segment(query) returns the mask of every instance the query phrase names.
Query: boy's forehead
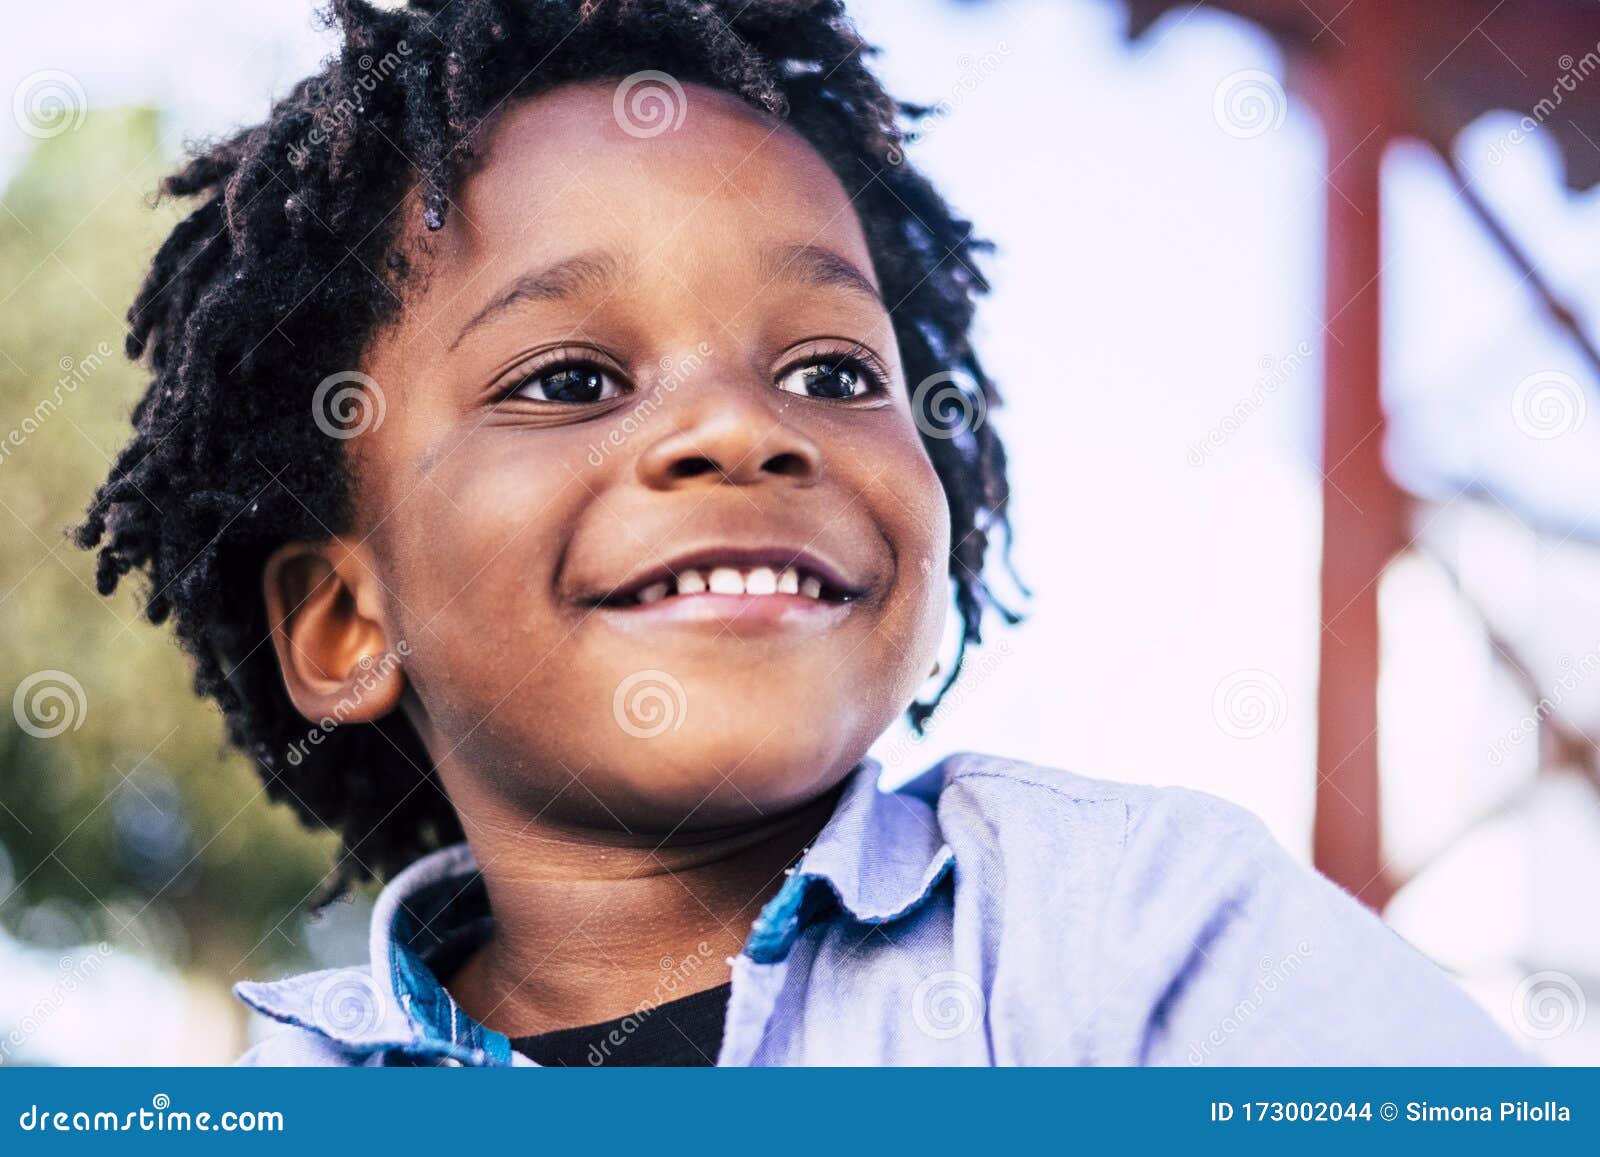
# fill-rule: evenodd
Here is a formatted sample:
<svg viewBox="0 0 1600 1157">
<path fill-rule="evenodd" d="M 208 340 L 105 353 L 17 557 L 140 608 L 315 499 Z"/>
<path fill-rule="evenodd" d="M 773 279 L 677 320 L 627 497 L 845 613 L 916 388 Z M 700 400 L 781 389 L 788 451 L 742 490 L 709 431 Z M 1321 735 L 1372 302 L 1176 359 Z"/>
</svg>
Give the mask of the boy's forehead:
<svg viewBox="0 0 1600 1157">
<path fill-rule="evenodd" d="M 693 84 L 665 93 L 668 127 L 646 136 L 631 119 L 621 82 L 568 85 L 506 108 L 480 147 L 480 160 L 456 195 L 459 210 L 430 248 L 472 276 L 587 250 L 609 250 L 641 263 L 677 261 L 690 251 L 701 260 L 709 247 L 755 254 L 779 244 L 814 244 L 835 250 L 870 271 L 872 265 L 860 224 L 846 191 L 821 156 L 793 130 L 728 94 Z"/>
</svg>

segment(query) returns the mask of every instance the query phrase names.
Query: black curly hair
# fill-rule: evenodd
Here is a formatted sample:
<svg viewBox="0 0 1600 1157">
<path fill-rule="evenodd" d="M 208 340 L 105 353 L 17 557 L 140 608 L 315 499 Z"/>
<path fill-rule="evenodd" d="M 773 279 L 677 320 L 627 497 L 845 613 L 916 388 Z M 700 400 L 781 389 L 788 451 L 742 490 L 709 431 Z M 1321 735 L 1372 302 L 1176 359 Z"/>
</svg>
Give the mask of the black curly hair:
<svg viewBox="0 0 1600 1157">
<path fill-rule="evenodd" d="M 148 576 L 147 618 L 169 620 L 196 664 L 195 689 L 221 706 L 230 739 L 255 761 L 271 795 L 344 839 L 328 896 L 367 876 L 384 877 L 462 833 L 419 738 L 399 711 L 376 723 L 338 725 L 313 748 L 278 670 L 260 588 L 264 558 L 283 542 L 322 539 L 347 528 L 349 506 L 342 441 L 322 435 L 312 418 L 312 390 L 334 368 L 355 365 L 372 333 L 395 314 L 408 269 L 400 210 L 419 197 L 426 230 L 441 229 L 484 125 L 509 102 L 571 82 L 621 78 L 649 69 L 728 92 L 785 121 L 829 162 L 860 214 L 910 380 L 959 386 L 915 393 L 925 445 L 944 487 L 952 523 L 950 577 L 963 628 L 959 650 L 978 640 L 986 607 L 1015 622 L 981 578 L 992 536 L 1009 546 L 1005 452 L 990 423 L 970 419 L 998 400 L 968 341 L 976 296 L 988 289 L 974 259 L 987 248 L 900 152 L 924 109 L 892 101 L 865 63 L 871 54 L 835 0 L 416 0 L 401 8 L 333 0 L 326 19 L 343 33 L 340 51 L 272 108 L 268 119 L 200 152 L 161 185 L 164 193 L 200 200 L 160 247 L 129 314 L 128 356 L 147 359 L 152 382 L 132 413 L 134 430 L 75 535 L 83 549 L 98 549 L 97 588 L 108 596 L 133 569 Z M 938 700 L 910 707 L 919 729 Z M 939 694 L 959 673 L 959 654 Z"/>
</svg>

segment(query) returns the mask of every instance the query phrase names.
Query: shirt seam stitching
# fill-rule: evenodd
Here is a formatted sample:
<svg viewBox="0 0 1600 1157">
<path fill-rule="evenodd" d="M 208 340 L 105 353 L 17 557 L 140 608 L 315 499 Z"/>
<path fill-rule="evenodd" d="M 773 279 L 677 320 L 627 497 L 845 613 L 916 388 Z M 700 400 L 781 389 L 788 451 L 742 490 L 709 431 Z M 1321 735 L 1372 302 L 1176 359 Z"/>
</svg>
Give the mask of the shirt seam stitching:
<svg viewBox="0 0 1600 1157">
<path fill-rule="evenodd" d="M 983 778 L 994 779 L 1040 789 L 1074 803 L 1105 803 L 1120 804 L 1126 811 L 1130 810 L 1129 800 L 1113 791 L 1100 795 L 1075 794 L 1059 785 L 1007 772 L 999 772 L 981 768 L 973 768 L 965 770 L 958 770 L 949 778 L 952 784 L 964 779 Z"/>
</svg>

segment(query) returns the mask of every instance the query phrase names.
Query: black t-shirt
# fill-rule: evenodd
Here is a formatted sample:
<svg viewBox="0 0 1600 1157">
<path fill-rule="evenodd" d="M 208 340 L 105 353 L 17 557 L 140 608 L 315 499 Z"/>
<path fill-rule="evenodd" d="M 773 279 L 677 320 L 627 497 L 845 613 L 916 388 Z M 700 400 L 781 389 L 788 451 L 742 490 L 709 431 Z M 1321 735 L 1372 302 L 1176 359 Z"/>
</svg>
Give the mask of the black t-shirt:
<svg viewBox="0 0 1600 1157">
<path fill-rule="evenodd" d="M 514 1039 L 510 1042 L 514 1050 L 544 1066 L 644 1066 L 665 1067 L 714 1066 L 720 1047 L 731 984 L 725 984 L 605 1022 Z"/>
<path fill-rule="evenodd" d="M 592 1066 L 713 1066 L 719 1053 L 731 983 L 713 988 L 601 1023 L 510 1040 L 513 1049 L 543 1065 Z M 441 984 L 445 984 L 492 933 L 494 924 L 482 878 L 478 875 L 464 888 L 441 890 L 434 904 L 426 896 L 415 898 L 406 907 L 419 927 L 453 926 L 454 930 L 420 953 Z"/>
</svg>

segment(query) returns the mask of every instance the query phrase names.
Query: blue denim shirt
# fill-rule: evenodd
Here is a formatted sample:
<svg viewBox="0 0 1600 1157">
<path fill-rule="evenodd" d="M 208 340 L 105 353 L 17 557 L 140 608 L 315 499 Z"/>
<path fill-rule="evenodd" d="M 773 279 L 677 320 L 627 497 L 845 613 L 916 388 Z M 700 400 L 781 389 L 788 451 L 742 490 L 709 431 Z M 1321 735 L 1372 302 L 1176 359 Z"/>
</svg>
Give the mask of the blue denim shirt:
<svg viewBox="0 0 1600 1157">
<path fill-rule="evenodd" d="M 1201 793 L 1100 782 L 992 756 L 951 756 L 896 792 L 881 791 L 871 762 L 853 772 L 831 819 L 756 921 L 734 966 L 719 1065 L 1519 1064 L 1528 1061 L 1452 981 L 1344 892 L 1292 860 L 1255 817 L 1237 807 Z M 429 855 L 392 879 L 373 912 L 370 964 L 236 986 L 245 1003 L 287 1026 L 250 1050 L 240 1063 L 307 1065 L 528 1065 L 503 1036 L 463 1014 L 429 967 L 430 958 L 480 942 L 491 925 L 472 853 L 462 844 Z"/>
</svg>

